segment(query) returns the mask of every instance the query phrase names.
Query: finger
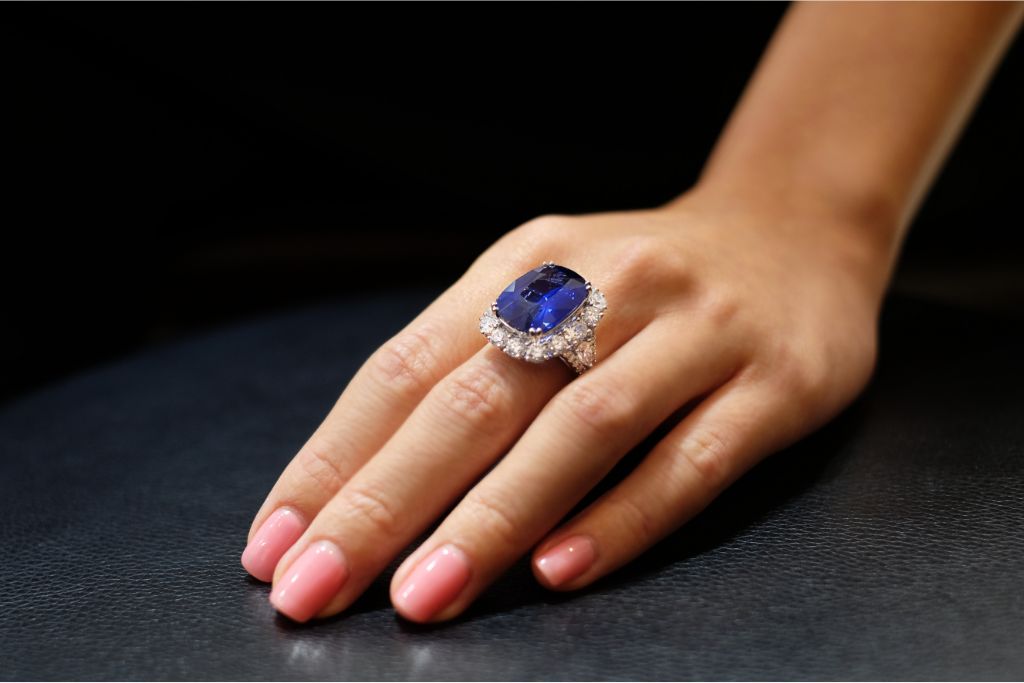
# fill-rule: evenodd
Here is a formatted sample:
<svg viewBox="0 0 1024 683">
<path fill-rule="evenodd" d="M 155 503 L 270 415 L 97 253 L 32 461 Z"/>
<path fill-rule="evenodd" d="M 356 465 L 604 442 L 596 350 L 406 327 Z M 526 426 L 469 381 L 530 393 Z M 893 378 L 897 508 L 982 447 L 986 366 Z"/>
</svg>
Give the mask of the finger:
<svg viewBox="0 0 1024 683">
<path fill-rule="evenodd" d="M 625 564 L 674 531 L 708 505 L 728 485 L 767 454 L 782 447 L 795 433 L 796 424 L 783 402 L 762 383 L 746 382 L 738 377 L 707 398 L 679 424 L 620 482 L 537 546 L 531 564 L 537 580 L 550 589 L 573 590 L 589 584 Z"/>
<path fill-rule="evenodd" d="M 734 365 L 734 355 L 726 350 L 710 355 L 705 352 L 716 338 L 712 325 L 697 325 L 680 336 L 678 323 L 663 319 L 649 326 L 613 354 L 564 388 L 545 408 L 508 455 L 471 490 L 428 540 L 404 562 L 393 578 L 391 593 L 395 608 L 405 617 L 417 622 L 441 621 L 459 614 L 486 587 L 548 532 L 614 465 L 632 447 L 681 404 L 725 380 Z"/>
<path fill-rule="evenodd" d="M 356 471 L 383 445 L 435 383 L 485 343 L 475 331 L 475 320 L 486 301 L 477 277 L 469 271 L 399 332 L 377 349 L 356 373 L 327 416 L 286 467 L 253 520 L 241 562 L 248 572 L 260 580 L 269 581 L 279 560 L 325 504 Z"/>
<path fill-rule="evenodd" d="M 300 540 L 285 555 L 277 567 L 271 601 L 282 612 L 299 621 L 338 612 L 352 603 L 394 558 L 463 494 L 509 447 L 552 396 L 573 377 L 570 371 L 558 361 L 538 365 L 513 359 L 488 345 L 434 386 L 390 440 L 339 491 L 321 511 Z M 613 347 L 633 332 L 622 324 L 606 342 Z M 316 558 L 317 571 L 308 569 L 306 557 Z M 317 553 L 326 546 L 330 553 Z"/>
</svg>

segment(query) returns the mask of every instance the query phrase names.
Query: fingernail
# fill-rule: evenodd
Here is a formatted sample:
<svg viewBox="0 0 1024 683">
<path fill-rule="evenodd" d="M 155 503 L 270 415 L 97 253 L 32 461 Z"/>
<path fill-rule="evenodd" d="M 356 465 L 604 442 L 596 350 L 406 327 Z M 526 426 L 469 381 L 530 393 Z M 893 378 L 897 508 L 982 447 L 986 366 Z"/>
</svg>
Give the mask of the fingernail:
<svg viewBox="0 0 1024 683">
<path fill-rule="evenodd" d="M 463 552 L 453 544 L 446 544 L 436 550 L 419 563 L 402 585 L 398 593 L 396 606 L 407 616 L 416 621 L 426 621 L 453 601 L 468 582 L 470 575 L 470 568 L 468 560 Z"/>
<path fill-rule="evenodd" d="M 268 582 L 272 579 L 277 563 L 289 548 L 298 540 L 306 526 L 305 522 L 297 512 L 289 508 L 284 507 L 278 509 L 265 520 L 243 552 L 241 562 L 246 571 L 259 580 Z"/>
<path fill-rule="evenodd" d="M 563 541 L 540 557 L 537 562 L 537 567 L 549 583 L 553 586 L 558 586 L 579 576 L 587 570 L 593 563 L 596 557 L 596 552 L 593 542 L 586 536 L 573 536 Z"/>
<path fill-rule="evenodd" d="M 320 612 L 341 588 L 349 574 L 343 554 L 335 544 L 329 541 L 320 541 L 311 545 L 294 561 L 285 574 L 276 584 L 269 600 L 275 608 L 295 621 L 304 622 Z"/>
</svg>

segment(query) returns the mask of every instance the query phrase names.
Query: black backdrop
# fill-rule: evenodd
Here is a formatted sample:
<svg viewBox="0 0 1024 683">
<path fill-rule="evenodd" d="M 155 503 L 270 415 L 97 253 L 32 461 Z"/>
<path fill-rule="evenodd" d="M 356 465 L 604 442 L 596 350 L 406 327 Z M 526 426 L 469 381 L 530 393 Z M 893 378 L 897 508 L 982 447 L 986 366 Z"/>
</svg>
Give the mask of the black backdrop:
<svg viewBox="0 0 1024 683">
<path fill-rule="evenodd" d="M 454 278 L 498 234 L 539 213 L 593 211 L 647 206 L 670 198 L 691 184 L 785 7 L 781 4 L 453 6 L 384 3 L 377 5 L 75 5 L 3 6 L 0 28 L 3 62 L 3 283 L 7 312 L 0 340 L 0 400 L 8 400 L 82 368 L 206 327 L 339 295 L 416 283 L 440 286 Z M 1022 311 L 1021 209 L 1024 48 L 1016 41 L 911 233 L 896 286 L 956 298 L 970 282 L 973 298 L 1012 313 Z"/>
</svg>

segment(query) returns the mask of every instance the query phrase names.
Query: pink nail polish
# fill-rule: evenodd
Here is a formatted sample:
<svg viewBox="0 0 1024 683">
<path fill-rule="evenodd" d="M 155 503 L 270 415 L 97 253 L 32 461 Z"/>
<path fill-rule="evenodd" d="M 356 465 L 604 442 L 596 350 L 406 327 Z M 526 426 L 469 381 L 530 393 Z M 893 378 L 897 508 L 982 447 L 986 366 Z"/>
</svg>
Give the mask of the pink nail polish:
<svg viewBox="0 0 1024 683">
<path fill-rule="evenodd" d="M 596 552 L 593 542 L 587 537 L 578 535 L 566 539 L 542 555 L 537 562 L 538 569 L 552 586 L 559 586 L 581 575 L 592 565 L 596 557 Z"/>
<path fill-rule="evenodd" d="M 447 544 L 434 551 L 423 560 L 419 564 L 407 578 L 398 591 L 396 605 L 404 615 L 415 621 L 425 622 L 453 601 L 469 581 L 470 575 L 470 566 L 466 556 L 459 548 L 452 544 Z"/>
<path fill-rule="evenodd" d="M 295 510 L 283 506 L 271 514 L 260 527 L 242 554 L 241 562 L 246 571 L 259 580 L 269 582 L 272 578 L 278 561 L 301 535 L 306 526 L 305 522 Z"/>
<path fill-rule="evenodd" d="M 296 621 L 303 622 L 313 617 L 324 608 L 342 587 L 349 574 L 345 559 L 340 549 L 331 541 L 319 541 L 311 545 L 293 562 L 284 575 L 275 585 L 269 600 L 277 610 Z"/>
</svg>

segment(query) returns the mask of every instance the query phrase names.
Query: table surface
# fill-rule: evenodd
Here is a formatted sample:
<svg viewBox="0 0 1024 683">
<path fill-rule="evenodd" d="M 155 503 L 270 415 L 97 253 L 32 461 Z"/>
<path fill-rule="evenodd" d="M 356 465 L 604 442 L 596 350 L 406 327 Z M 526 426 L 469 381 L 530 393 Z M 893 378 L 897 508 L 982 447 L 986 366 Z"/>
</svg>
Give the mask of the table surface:
<svg viewBox="0 0 1024 683">
<path fill-rule="evenodd" d="M 333 619 L 302 627 L 277 617 L 267 601 L 268 587 L 247 578 L 238 561 L 252 516 L 279 472 L 317 424 L 361 361 L 435 294 L 416 290 L 328 304 L 230 327 L 148 351 L 47 388 L 0 408 L 0 544 L 6 551 L 0 574 L 0 677 L 7 679 L 415 679 L 1020 678 L 1024 676 L 1024 330 L 1021 322 L 910 298 L 892 297 L 884 312 L 879 370 L 865 395 L 829 426 L 756 467 L 701 515 L 633 563 L 577 594 L 553 594 L 535 583 L 524 556 L 459 619 L 436 627 L 406 623 L 390 607 L 387 582 L 414 542 L 348 611 Z M 638 448 L 580 507 L 623 476 L 644 452 Z"/>
</svg>

